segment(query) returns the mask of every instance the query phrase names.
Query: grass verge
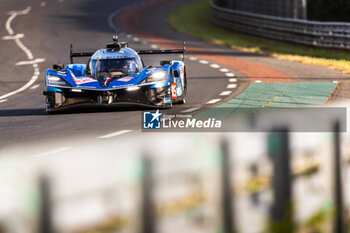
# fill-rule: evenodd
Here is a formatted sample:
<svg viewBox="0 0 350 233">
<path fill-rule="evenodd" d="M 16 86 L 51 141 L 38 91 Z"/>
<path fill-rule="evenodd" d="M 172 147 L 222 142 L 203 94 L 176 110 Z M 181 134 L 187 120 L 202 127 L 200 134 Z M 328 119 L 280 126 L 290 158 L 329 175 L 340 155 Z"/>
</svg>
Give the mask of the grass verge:
<svg viewBox="0 0 350 233">
<path fill-rule="evenodd" d="M 169 17 L 169 24 L 174 28 L 179 31 L 212 43 L 229 46 L 239 50 L 273 56 L 282 59 L 300 62 L 307 64 L 323 66 L 335 69 L 347 74 L 350 74 L 350 53 L 343 51 L 324 49 L 313 48 L 309 47 L 283 43 L 250 36 L 224 29 L 216 26 L 211 22 L 210 15 L 210 7 L 209 0 L 199 0 L 176 9 Z"/>
</svg>

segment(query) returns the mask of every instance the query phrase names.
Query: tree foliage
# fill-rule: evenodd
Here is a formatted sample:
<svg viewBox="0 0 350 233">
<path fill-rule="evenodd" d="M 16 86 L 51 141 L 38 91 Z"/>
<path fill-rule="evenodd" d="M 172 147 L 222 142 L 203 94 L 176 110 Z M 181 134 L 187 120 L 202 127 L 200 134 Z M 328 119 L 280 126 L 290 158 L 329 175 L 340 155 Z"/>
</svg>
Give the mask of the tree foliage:
<svg viewBox="0 0 350 233">
<path fill-rule="evenodd" d="M 323 21 L 347 22 L 350 22 L 350 1 L 348 0 L 308 0 L 307 4 L 308 10 L 308 20 Z"/>
</svg>

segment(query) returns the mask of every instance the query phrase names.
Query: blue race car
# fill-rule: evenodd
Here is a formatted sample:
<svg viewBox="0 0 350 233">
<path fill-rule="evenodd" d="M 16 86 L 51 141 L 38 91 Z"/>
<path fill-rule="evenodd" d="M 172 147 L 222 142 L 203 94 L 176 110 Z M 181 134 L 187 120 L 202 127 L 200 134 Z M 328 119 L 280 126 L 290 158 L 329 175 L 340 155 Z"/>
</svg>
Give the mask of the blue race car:
<svg viewBox="0 0 350 233">
<path fill-rule="evenodd" d="M 135 50 L 128 47 L 128 42 L 118 42 L 118 37 L 114 35 L 112 44 L 107 44 L 106 48 L 93 52 L 88 52 L 74 53 L 71 46 L 70 56 L 71 64 L 65 65 L 57 64 L 53 65 L 53 69 L 48 69 L 46 73 L 44 96 L 46 100 L 46 112 L 51 113 L 73 107 L 86 105 L 93 106 L 135 105 L 159 108 L 171 108 L 173 104 L 178 103 L 184 104 L 186 95 L 187 85 L 186 67 L 183 61 L 172 60 L 170 61 L 161 61 L 159 66 L 153 67 L 151 66 L 145 67 L 140 55 L 145 54 L 177 54 L 181 53 L 185 58 L 185 48 L 173 50 Z M 90 57 L 88 64 L 73 64 L 73 57 Z"/>
</svg>

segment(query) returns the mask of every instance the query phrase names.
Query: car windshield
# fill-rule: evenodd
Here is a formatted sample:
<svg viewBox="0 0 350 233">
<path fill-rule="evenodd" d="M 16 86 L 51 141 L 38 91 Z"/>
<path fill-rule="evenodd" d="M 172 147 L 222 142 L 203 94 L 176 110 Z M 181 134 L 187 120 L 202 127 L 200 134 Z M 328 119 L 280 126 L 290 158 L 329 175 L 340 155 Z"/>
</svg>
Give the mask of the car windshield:
<svg viewBox="0 0 350 233">
<path fill-rule="evenodd" d="M 92 60 L 91 63 L 91 73 L 95 78 L 99 78 L 108 76 L 112 77 L 121 76 L 132 73 L 134 73 L 138 72 L 139 68 L 134 58 L 128 58 L 126 59 L 100 59 Z"/>
</svg>

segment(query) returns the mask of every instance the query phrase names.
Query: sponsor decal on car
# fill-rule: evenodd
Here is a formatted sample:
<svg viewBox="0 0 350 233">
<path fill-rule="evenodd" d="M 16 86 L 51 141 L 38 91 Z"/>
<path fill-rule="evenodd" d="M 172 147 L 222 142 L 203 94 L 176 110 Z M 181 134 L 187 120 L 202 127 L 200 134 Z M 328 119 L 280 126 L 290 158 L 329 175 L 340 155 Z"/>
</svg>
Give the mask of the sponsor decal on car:
<svg viewBox="0 0 350 233">
<path fill-rule="evenodd" d="M 177 95 L 176 89 L 177 91 L 176 84 L 177 83 L 171 83 L 171 87 L 172 99 L 176 99 Z"/>
<path fill-rule="evenodd" d="M 181 66 L 180 69 L 180 74 L 182 78 L 184 74 L 184 66 Z"/>
<path fill-rule="evenodd" d="M 97 80 L 89 77 L 76 78 L 73 72 L 71 70 L 70 73 L 73 79 L 76 84 L 83 84 L 87 83 L 94 82 Z"/>
<path fill-rule="evenodd" d="M 73 79 L 76 84 L 83 84 L 93 82 L 97 81 L 95 79 L 86 77 L 84 78 L 75 78 L 73 75 Z"/>
<path fill-rule="evenodd" d="M 118 81 L 127 82 L 128 82 L 134 78 L 135 77 L 124 77 L 119 79 L 118 80 Z"/>
</svg>

